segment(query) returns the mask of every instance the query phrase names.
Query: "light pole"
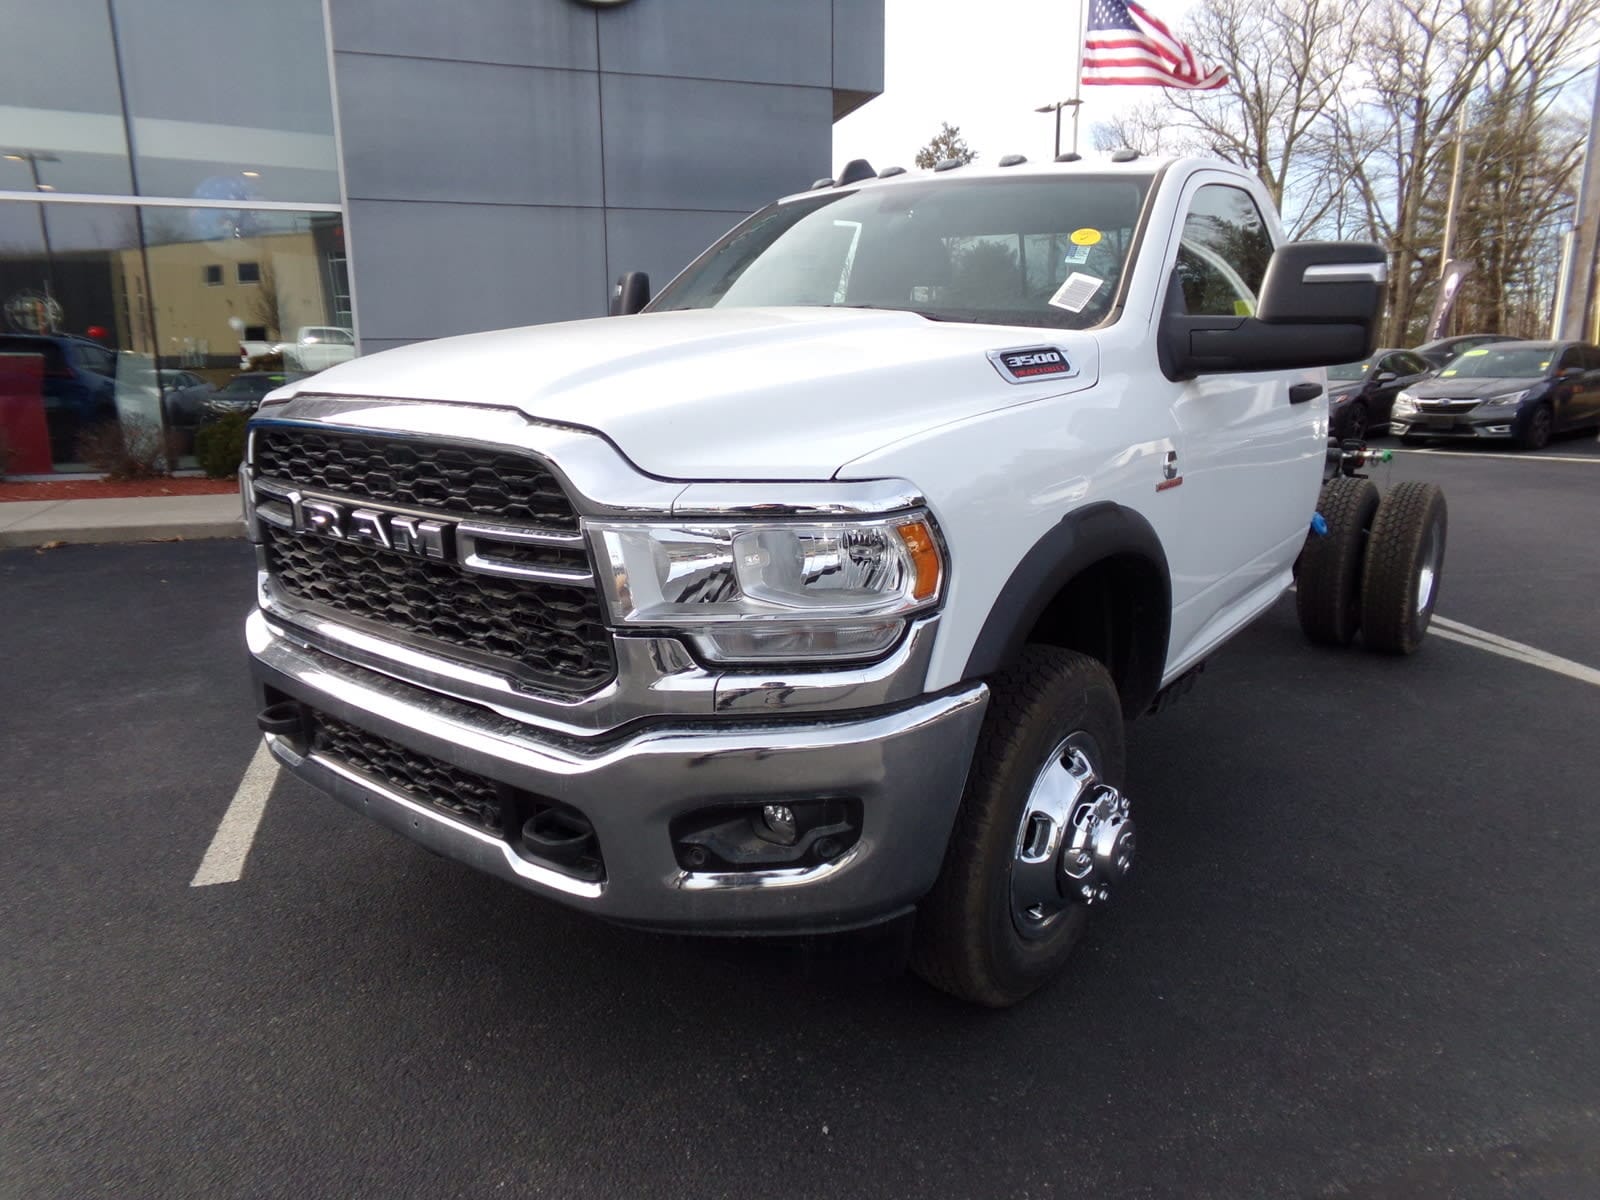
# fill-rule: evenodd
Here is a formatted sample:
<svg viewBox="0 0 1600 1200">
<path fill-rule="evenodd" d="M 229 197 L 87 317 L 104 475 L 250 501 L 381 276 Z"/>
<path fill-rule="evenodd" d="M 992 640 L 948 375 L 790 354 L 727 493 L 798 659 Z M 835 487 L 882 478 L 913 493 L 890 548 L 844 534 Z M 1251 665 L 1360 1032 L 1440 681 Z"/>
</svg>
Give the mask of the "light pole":
<svg viewBox="0 0 1600 1200">
<path fill-rule="evenodd" d="M 1058 159 L 1061 154 L 1061 109 L 1072 108 L 1072 152 L 1077 153 L 1078 135 L 1078 110 L 1083 100 L 1075 98 L 1058 101 L 1038 107 L 1034 111 L 1041 113 L 1055 112 L 1054 155 Z"/>
<path fill-rule="evenodd" d="M 28 164 L 35 192 L 49 192 L 55 190 L 53 186 L 41 182 L 38 166 L 40 162 L 60 162 L 59 157 L 52 154 L 26 150 L 6 151 L 2 156 L 6 161 L 24 162 Z M 44 203 L 40 202 L 37 207 L 40 228 L 46 260 L 45 294 L 47 299 L 51 298 L 54 270 L 53 255 Z"/>
</svg>

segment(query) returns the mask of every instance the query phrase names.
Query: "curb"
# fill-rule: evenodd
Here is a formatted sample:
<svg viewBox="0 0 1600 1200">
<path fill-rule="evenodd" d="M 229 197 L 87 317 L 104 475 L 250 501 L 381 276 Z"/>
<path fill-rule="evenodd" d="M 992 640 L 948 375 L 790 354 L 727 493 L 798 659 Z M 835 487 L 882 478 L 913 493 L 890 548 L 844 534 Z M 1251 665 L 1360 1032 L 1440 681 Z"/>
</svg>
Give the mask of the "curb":
<svg viewBox="0 0 1600 1200">
<path fill-rule="evenodd" d="M 58 543 L 83 544 L 242 538 L 245 532 L 236 494 L 154 498 L 0 503 L 0 548 L 26 548 Z"/>
<path fill-rule="evenodd" d="M 23 530 L 0 530 L 0 549 L 29 548 L 54 543 L 77 544 L 101 544 L 148 541 L 173 541 L 231 539 L 242 539 L 245 535 L 242 521 L 236 518 L 229 521 L 172 524 L 156 522 L 108 527 L 33 527 Z"/>
</svg>

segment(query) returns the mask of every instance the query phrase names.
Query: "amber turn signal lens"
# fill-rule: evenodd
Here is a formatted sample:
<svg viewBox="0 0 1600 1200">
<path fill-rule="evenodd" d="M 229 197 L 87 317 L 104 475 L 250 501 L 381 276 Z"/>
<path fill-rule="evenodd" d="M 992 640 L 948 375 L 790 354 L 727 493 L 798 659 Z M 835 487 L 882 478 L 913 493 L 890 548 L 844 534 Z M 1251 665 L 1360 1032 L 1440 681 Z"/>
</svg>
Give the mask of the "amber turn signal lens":
<svg viewBox="0 0 1600 1200">
<path fill-rule="evenodd" d="M 897 529 L 915 569 L 915 584 L 913 594 L 917 601 L 930 599 L 938 593 L 942 570 L 941 558 L 931 529 L 925 520 L 915 520 L 898 525 Z"/>
</svg>

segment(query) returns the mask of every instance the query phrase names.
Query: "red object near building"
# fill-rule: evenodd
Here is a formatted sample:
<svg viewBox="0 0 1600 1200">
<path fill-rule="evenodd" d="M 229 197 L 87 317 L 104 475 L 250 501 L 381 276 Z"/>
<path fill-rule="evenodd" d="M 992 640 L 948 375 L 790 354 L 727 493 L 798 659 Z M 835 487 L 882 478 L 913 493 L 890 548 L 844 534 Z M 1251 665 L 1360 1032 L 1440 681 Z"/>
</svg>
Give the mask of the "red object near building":
<svg viewBox="0 0 1600 1200">
<path fill-rule="evenodd" d="M 0 438 L 10 450 L 9 474 L 42 474 L 51 472 L 53 468 L 43 397 L 43 356 L 28 354 L 0 354 Z"/>
</svg>

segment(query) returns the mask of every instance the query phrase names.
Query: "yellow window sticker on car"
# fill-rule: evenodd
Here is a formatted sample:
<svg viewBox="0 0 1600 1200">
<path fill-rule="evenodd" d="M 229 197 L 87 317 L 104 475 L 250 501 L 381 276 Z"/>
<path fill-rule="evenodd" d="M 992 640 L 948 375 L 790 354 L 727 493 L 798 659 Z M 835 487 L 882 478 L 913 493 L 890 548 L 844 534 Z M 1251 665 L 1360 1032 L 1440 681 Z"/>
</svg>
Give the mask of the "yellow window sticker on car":
<svg viewBox="0 0 1600 1200">
<path fill-rule="evenodd" d="M 1249 317 L 1253 315 L 1253 306 L 1250 301 L 1242 299 L 1237 299 L 1233 301 L 1234 315 L 1242 317 Z"/>
<path fill-rule="evenodd" d="M 1084 227 L 1071 232 L 1070 239 L 1073 244 L 1081 246 L 1092 246 L 1098 244 L 1102 239 L 1102 233 L 1097 229 Z"/>
<path fill-rule="evenodd" d="M 1487 355 L 1488 351 L 1485 349 L 1471 349 L 1464 352 L 1463 357 L 1474 357 Z"/>
<path fill-rule="evenodd" d="M 1447 369 L 1440 373 L 1440 378 L 1447 378 L 1455 376 L 1457 373 L 1457 369 Z"/>
</svg>

